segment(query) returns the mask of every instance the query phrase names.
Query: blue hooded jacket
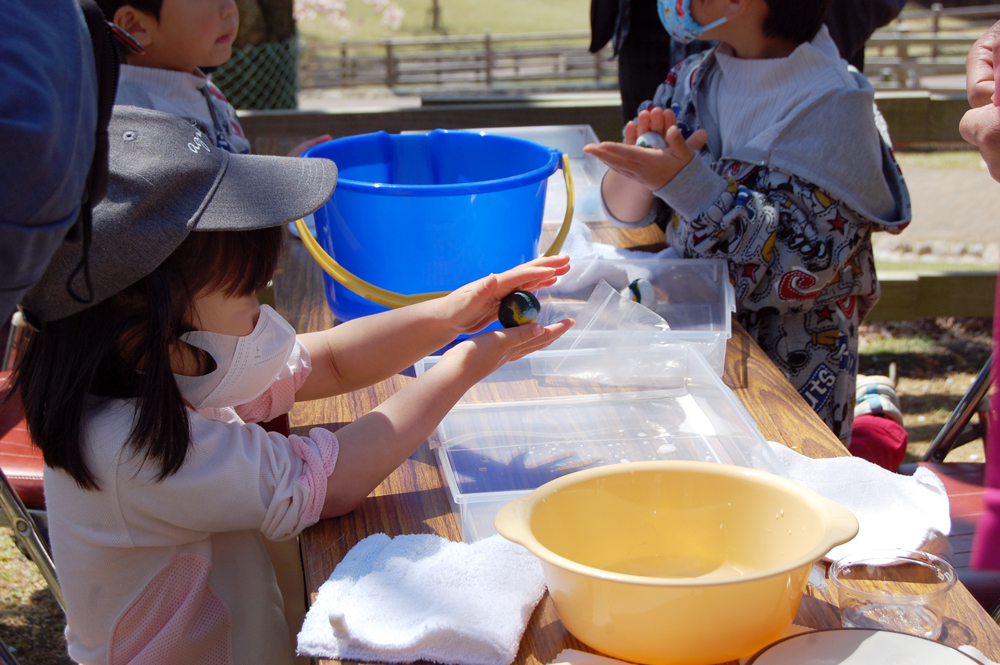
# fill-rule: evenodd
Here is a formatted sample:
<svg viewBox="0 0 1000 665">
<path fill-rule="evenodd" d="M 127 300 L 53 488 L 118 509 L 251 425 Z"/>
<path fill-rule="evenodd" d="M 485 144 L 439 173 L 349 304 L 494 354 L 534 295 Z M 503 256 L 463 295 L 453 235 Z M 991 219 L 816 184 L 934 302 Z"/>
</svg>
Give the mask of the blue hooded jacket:
<svg viewBox="0 0 1000 665">
<path fill-rule="evenodd" d="M 94 153 L 97 118 L 97 83 L 92 42 L 80 6 L 73 0 L 3 0 L 0 15 L 0 192 L 0 323 L 9 316 L 25 291 L 41 277 L 51 256 L 76 220 Z"/>
</svg>

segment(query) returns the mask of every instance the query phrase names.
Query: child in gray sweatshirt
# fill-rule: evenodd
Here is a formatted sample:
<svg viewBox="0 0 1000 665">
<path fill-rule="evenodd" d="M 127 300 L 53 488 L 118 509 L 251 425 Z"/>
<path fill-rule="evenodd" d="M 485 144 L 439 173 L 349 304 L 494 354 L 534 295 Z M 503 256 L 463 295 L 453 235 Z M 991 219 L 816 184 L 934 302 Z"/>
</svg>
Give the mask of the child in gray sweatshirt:
<svg viewBox="0 0 1000 665">
<path fill-rule="evenodd" d="M 737 318 L 835 434 L 849 446 L 855 400 L 858 325 L 880 296 L 870 240 L 872 231 L 900 232 L 910 221 L 910 199 L 883 128 L 877 127 L 873 91 L 865 78 L 843 62 L 822 21 L 830 0 L 660 0 L 660 18 L 675 39 L 719 39 L 716 48 L 690 57 L 675 68 L 626 129 L 624 143 L 603 143 L 585 148 L 611 167 L 601 187 L 608 218 L 622 226 L 643 226 L 660 220 L 668 243 L 683 258 L 726 258 L 737 295 Z M 648 132 L 658 133 L 668 145 L 662 149 L 635 146 L 637 137 Z"/>
</svg>

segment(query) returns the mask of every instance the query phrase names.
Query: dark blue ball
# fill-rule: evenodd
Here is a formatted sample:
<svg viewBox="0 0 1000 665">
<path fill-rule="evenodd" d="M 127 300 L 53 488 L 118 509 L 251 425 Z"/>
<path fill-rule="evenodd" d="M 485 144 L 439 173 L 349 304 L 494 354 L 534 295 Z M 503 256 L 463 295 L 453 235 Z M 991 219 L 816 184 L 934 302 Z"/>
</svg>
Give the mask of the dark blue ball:
<svg viewBox="0 0 1000 665">
<path fill-rule="evenodd" d="M 540 314 L 540 303 L 531 292 L 515 291 L 504 298 L 500 303 L 498 319 L 505 328 L 515 327 L 536 321 Z"/>
</svg>

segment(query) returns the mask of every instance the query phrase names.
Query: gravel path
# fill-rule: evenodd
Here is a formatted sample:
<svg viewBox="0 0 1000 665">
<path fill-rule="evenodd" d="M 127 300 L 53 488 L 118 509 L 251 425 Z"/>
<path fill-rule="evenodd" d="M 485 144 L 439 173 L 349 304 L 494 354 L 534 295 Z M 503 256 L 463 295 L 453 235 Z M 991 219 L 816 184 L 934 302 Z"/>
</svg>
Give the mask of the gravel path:
<svg viewBox="0 0 1000 665">
<path fill-rule="evenodd" d="M 1000 184 L 992 180 L 977 152 L 968 151 L 959 153 L 915 154 L 899 153 L 898 157 L 910 192 L 913 210 L 913 221 L 905 231 L 896 237 L 882 232 L 872 236 L 877 259 L 884 261 L 913 261 L 969 263 L 1000 266 Z"/>
</svg>

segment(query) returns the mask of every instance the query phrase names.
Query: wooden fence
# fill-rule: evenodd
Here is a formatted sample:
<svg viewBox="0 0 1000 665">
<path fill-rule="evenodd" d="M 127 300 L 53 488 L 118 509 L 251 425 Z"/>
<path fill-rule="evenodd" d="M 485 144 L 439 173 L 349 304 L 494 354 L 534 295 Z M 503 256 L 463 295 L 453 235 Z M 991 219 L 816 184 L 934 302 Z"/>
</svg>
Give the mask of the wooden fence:
<svg viewBox="0 0 1000 665">
<path fill-rule="evenodd" d="M 1000 18 L 1000 4 L 972 7 L 944 8 L 936 2 L 930 10 L 906 13 L 884 29 L 877 31 L 868 42 L 865 64 L 866 73 L 876 88 L 922 88 L 922 77 L 930 76 L 964 74 L 966 54 L 973 43 L 987 27 Z"/>
<path fill-rule="evenodd" d="M 388 38 L 379 42 L 341 42 L 337 44 L 316 44 L 303 47 L 300 68 L 300 84 L 302 88 L 369 86 L 383 85 L 390 88 L 476 88 L 545 87 L 555 90 L 580 89 L 612 89 L 617 87 L 617 63 L 612 61 L 609 47 L 594 55 L 588 52 L 589 33 L 578 32 L 493 35 L 488 31 L 481 35 L 448 37 L 408 38 Z"/>
<path fill-rule="evenodd" d="M 866 53 L 865 72 L 874 87 L 882 89 L 908 88 L 917 89 L 923 87 L 922 79 L 927 76 L 964 74 L 966 56 L 977 36 L 962 36 L 934 35 L 930 33 L 895 33 L 880 30 L 867 43 L 869 51 L 874 51 L 873 56 Z"/>
<path fill-rule="evenodd" d="M 588 53 L 589 32 L 541 33 L 494 35 L 488 31 L 481 35 L 395 38 L 378 41 L 305 44 L 301 49 L 300 84 L 302 89 L 380 86 L 416 94 L 447 91 L 545 90 L 552 91 L 617 89 L 617 63 L 611 60 L 610 46 L 595 54 Z M 920 89 L 923 76 L 964 73 L 965 55 L 985 26 L 1000 18 L 1000 4 L 986 6 L 943 9 L 938 4 L 928 11 L 907 13 L 885 29 L 876 32 L 867 44 L 866 72 L 876 89 Z"/>
</svg>

